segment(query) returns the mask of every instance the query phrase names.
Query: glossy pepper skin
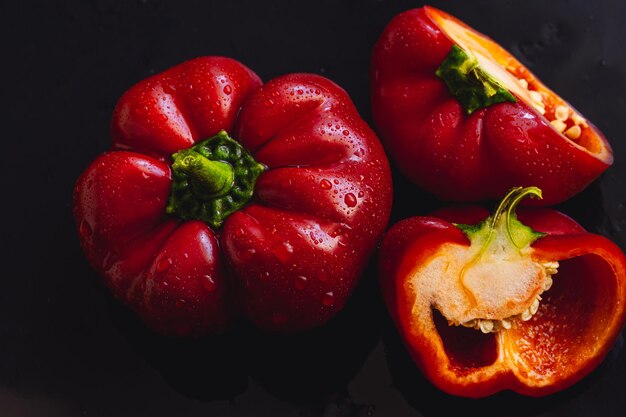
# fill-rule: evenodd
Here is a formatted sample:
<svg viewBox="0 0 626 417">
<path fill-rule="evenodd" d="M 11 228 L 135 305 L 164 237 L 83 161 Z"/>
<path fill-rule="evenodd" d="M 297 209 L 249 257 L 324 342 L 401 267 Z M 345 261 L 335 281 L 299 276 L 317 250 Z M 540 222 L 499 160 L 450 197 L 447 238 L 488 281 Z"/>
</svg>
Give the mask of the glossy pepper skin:
<svg viewBox="0 0 626 417">
<path fill-rule="evenodd" d="M 128 90 L 117 103 L 111 123 L 113 147 L 90 164 L 77 181 L 74 197 L 74 213 L 82 247 L 93 268 L 99 272 L 114 295 L 135 310 L 151 328 L 165 335 L 194 336 L 221 331 L 241 312 L 261 328 L 277 332 L 299 331 L 323 324 L 342 308 L 387 224 L 391 205 L 391 182 L 388 162 L 375 135 L 361 119 L 345 91 L 329 80 L 316 75 L 296 74 L 281 76 L 263 85 L 257 75 L 238 61 L 222 57 L 203 57 L 190 60 L 142 81 Z M 192 211 L 176 211 L 185 196 L 169 205 L 174 182 L 185 186 L 193 180 L 173 171 L 173 153 L 184 166 L 186 149 L 212 136 L 223 139 L 228 133 L 257 161 L 253 165 L 259 175 L 250 201 L 213 225 L 193 218 Z M 200 206 L 189 203 L 188 208 L 209 213 Z"/>
<path fill-rule="evenodd" d="M 385 28 L 374 48 L 371 65 L 372 110 L 377 130 L 390 157 L 410 180 L 442 200 L 462 202 L 496 200 L 513 186 L 537 186 L 543 190 L 544 199 L 528 202 L 539 205 L 551 205 L 566 200 L 581 191 L 613 163 L 612 149 L 602 134 L 567 103 L 546 87 L 515 58 L 489 38 L 442 11 L 426 6 L 399 14 Z M 486 105 L 474 95 L 474 106 L 464 107 L 461 99 L 469 101 L 476 84 L 458 84 L 458 70 L 449 61 L 444 65 L 455 47 L 463 41 L 490 58 L 482 61 L 496 61 L 506 73 L 501 79 L 506 79 L 513 88 L 510 97 L 482 98 L 491 104 Z M 560 105 L 569 112 L 567 127 L 573 126 L 572 120 L 581 120 L 582 133 L 578 139 L 572 141 L 550 124 Z M 534 106 L 528 99 L 530 93 L 517 85 L 519 78 L 542 97 L 543 103 Z M 450 91 L 457 87 L 460 100 Z M 440 67 L 446 67 L 447 71 L 438 72 Z M 455 38 L 450 33 L 463 33 Z M 543 107 L 544 115 L 536 109 Z"/>
<path fill-rule="evenodd" d="M 384 237 L 379 256 L 379 267 L 382 291 L 391 315 L 406 346 L 416 364 L 428 380 L 441 390 L 454 395 L 466 397 L 484 397 L 503 390 L 512 390 L 527 396 L 544 396 L 565 389 L 580 380 L 597 366 L 611 349 L 626 320 L 626 259 L 622 251 L 608 239 L 588 232 L 566 215 L 549 208 L 523 208 L 519 210 L 519 221 L 544 235 L 522 251 L 527 260 L 537 265 L 559 265 L 551 287 L 540 293 L 539 309 L 526 321 L 518 317 L 511 320 L 508 330 L 502 327 L 487 332 L 450 323 L 451 317 L 445 317 L 446 307 L 450 307 L 442 293 L 430 292 L 424 282 L 430 279 L 438 281 L 438 291 L 454 293 L 455 272 L 454 261 L 446 253 L 465 254 L 471 249 L 470 240 L 457 224 L 476 224 L 487 218 L 488 212 L 483 207 L 470 206 L 441 209 L 428 216 L 405 219 L 394 225 Z M 490 284 L 507 275 L 507 269 L 514 261 L 506 256 L 497 272 L 484 277 L 485 288 L 496 288 L 497 284 Z M 476 300 L 489 300 L 498 297 L 484 290 L 472 293 Z M 426 267 L 442 260 L 448 260 L 429 278 Z M 464 270 L 467 289 L 479 288 L 467 273 L 469 262 Z M 489 270 L 488 260 L 479 257 L 478 266 L 483 270 Z M 509 275 L 508 287 L 515 287 L 520 279 Z M 513 297 L 503 299 L 507 308 L 516 302 Z"/>
</svg>

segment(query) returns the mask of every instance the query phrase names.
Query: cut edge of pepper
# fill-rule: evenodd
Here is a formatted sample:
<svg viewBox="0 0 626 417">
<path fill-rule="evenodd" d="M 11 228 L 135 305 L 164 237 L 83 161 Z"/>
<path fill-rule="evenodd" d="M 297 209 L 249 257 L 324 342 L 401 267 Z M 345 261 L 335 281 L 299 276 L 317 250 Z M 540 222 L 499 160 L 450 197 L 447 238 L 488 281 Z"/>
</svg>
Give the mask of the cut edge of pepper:
<svg viewBox="0 0 626 417">
<path fill-rule="evenodd" d="M 517 59 L 492 39 L 468 26 L 458 19 L 434 7 L 424 6 L 426 13 L 452 43 L 470 55 L 476 58 L 480 65 L 487 68 L 486 72 L 514 96 L 520 100 L 543 121 L 570 144 L 608 165 L 613 164 L 613 153 L 610 144 L 601 132 L 579 112 L 566 101 L 547 87 Z M 567 117 L 563 119 L 563 109 L 567 112 Z"/>
</svg>

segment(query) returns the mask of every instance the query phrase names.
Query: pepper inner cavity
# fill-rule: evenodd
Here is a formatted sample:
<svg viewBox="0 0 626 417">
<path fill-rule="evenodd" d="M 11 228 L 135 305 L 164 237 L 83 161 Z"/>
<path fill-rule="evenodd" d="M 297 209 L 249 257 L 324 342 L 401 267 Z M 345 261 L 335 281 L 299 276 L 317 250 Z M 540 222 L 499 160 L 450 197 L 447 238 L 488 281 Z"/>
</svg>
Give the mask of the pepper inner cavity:
<svg viewBox="0 0 626 417">
<path fill-rule="evenodd" d="M 545 116 L 556 130 L 564 135 L 572 141 L 577 142 L 581 137 L 583 130 L 588 127 L 588 124 L 582 116 L 568 106 L 562 103 L 552 103 L 553 99 L 546 94 L 535 87 L 532 80 L 530 82 L 522 76 L 516 75 L 514 70 L 510 69 L 511 74 L 516 77 L 517 83 L 528 92 L 528 95 L 532 100 L 530 104 L 541 114 Z"/>
<path fill-rule="evenodd" d="M 589 126 L 583 117 L 564 102 L 542 90 L 533 76 L 506 51 L 492 41 L 473 30 L 435 13 L 431 16 L 455 43 L 469 54 L 475 56 L 483 70 L 496 79 L 507 89 L 547 118 L 557 131 L 574 142 L 578 142 L 582 138 L 583 130 Z"/>
</svg>

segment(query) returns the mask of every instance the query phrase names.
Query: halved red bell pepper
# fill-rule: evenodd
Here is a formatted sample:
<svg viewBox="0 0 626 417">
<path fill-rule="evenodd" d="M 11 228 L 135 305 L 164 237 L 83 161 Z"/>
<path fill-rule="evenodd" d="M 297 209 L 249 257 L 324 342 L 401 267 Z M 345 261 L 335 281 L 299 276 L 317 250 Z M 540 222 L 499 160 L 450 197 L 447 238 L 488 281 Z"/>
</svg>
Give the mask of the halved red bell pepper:
<svg viewBox="0 0 626 417">
<path fill-rule="evenodd" d="M 279 77 L 264 85 L 252 71 L 237 61 L 221 57 L 205 57 L 190 60 L 136 84 L 121 97 L 114 111 L 112 123 L 113 149 L 97 158 L 82 174 L 75 189 L 74 210 L 81 243 L 89 260 L 115 295 L 135 310 L 152 329 L 167 335 L 195 335 L 222 330 L 239 309 L 259 327 L 273 331 L 297 331 L 322 324 L 342 308 L 389 220 L 392 188 L 388 163 L 378 139 L 359 116 L 345 91 L 327 79 L 311 74 L 293 74 Z"/>
<path fill-rule="evenodd" d="M 427 217 L 409 218 L 394 225 L 385 236 L 379 255 L 381 285 L 387 306 L 412 357 L 427 379 L 443 391 L 463 397 L 484 397 L 507 388 L 528 396 L 542 396 L 559 391 L 577 382 L 595 368 L 611 349 L 626 321 L 626 259 L 621 249 L 608 239 L 588 232 L 566 215 L 549 208 L 522 208 L 516 217 L 515 206 L 527 195 L 541 196 L 536 187 L 512 189 L 491 216 L 480 206 L 442 209 Z"/>
<path fill-rule="evenodd" d="M 544 85 L 512 55 L 491 39 L 444 12 L 429 6 L 405 12 L 395 17 L 384 30 L 373 51 L 371 77 L 373 115 L 380 136 L 390 156 L 409 179 L 441 199 L 451 201 L 481 201 L 498 198 L 513 186 L 537 186 L 543 190 L 544 199 L 534 203 L 549 205 L 564 201 L 581 191 L 613 163 L 611 147 L 600 131 L 569 104 Z"/>
</svg>

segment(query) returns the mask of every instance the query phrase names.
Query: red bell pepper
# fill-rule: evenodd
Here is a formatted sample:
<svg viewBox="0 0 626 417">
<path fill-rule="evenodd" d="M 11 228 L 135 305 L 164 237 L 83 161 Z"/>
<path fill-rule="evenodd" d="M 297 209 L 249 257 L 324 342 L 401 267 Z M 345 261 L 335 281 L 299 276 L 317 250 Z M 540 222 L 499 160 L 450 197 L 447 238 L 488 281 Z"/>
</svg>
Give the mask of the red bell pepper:
<svg viewBox="0 0 626 417">
<path fill-rule="evenodd" d="M 222 330 L 239 310 L 260 327 L 279 332 L 295 331 L 321 325 L 342 308 L 389 220 L 391 204 L 391 181 L 388 163 L 379 140 L 360 117 L 345 91 L 330 81 L 317 75 L 295 74 L 282 76 L 264 84 L 252 71 L 237 61 L 221 57 L 206 57 L 190 60 L 136 84 L 121 97 L 114 111 L 112 125 L 113 150 L 98 157 L 80 176 L 75 189 L 74 211 L 83 251 L 113 293 L 136 311 L 150 327 L 166 335 L 195 335 Z"/>
<path fill-rule="evenodd" d="M 577 382 L 597 366 L 611 349 L 626 320 L 626 259 L 620 248 L 606 238 L 588 232 L 566 215 L 549 208 L 520 208 L 518 219 L 514 208 L 524 196 L 541 194 L 536 187 L 512 189 L 491 217 L 484 208 L 472 207 L 442 209 L 427 217 L 414 217 L 399 222 L 388 231 L 381 246 L 379 261 L 381 285 L 387 306 L 412 357 L 427 379 L 443 391 L 463 397 L 482 397 L 507 389 L 529 396 L 542 396 L 559 391 Z"/>
<path fill-rule="evenodd" d="M 373 51 L 371 73 L 373 116 L 384 146 L 406 177 L 444 201 L 480 201 L 498 198 L 513 186 L 537 186 L 543 190 L 544 199 L 535 203 L 549 205 L 564 201 L 582 190 L 613 163 L 611 147 L 600 131 L 569 104 L 544 85 L 512 55 L 494 41 L 445 13 L 430 6 L 405 12 L 395 17 L 384 30 Z"/>
</svg>

